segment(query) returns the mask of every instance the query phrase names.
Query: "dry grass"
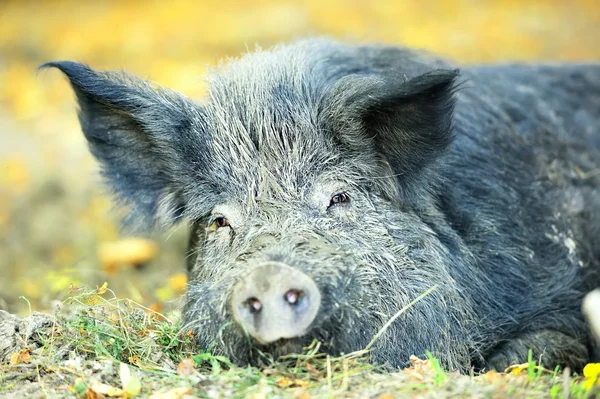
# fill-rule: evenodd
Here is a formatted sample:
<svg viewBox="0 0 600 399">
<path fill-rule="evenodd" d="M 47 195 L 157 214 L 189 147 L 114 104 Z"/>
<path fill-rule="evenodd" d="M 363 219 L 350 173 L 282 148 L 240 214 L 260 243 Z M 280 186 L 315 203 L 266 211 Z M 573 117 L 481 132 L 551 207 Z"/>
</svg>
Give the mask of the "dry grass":
<svg viewBox="0 0 600 399">
<path fill-rule="evenodd" d="M 142 270 L 107 261 L 103 248 L 121 240 L 118 217 L 97 175 L 97 165 L 89 154 L 77 120 L 72 90 L 59 73 L 36 73 L 36 67 L 47 61 L 65 59 L 85 62 L 96 68 L 123 69 L 177 90 L 193 98 L 201 97 L 205 91 L 203 80 L 207 66 L 214 66 L 224 57 L 236 56 L 257 44 L 265 47 L 283 40 L 310 35 L 329 35 L 334 37 L 407 44 L 432 50 L 464 63 L 516 60 L 600 60 L 600 2 L 592 0 L 465 0 L 395 1 L 337 0 L 324 2 L 320 0 L 212 1 L 173 0 L 169 1 L 104 0 L 89 2 L 73 0 L 35 1 L 5 0 L 0 9 L 0 191 L 0 308 L 23 314 L 28 309 L 18 297 L 25 294 L 36 308 L 45 308 L 72 284 L 92 285 L 105 281 L 121 296 L 161 309 L 180 294 L 186 229 L 181 227 L 166 243 L 169 234 L 157 238 L 159 255 Z"/>
<path fill-rule="evenodd" d="M 439 398 L 450 397 L 564 397 L 565 376 L 557 370 L 548 370 L 537 366 L 533 359 L 509 372 L 464 375 L 444 372 L 435 358 L 423 359 L 411 358 L 412 367 L 402 370 L 392 370 L 368 364 L 368 350 L 332 357 L 319 352 L 320 343 L 316 341 L 302 352 L 273 360 L 265 353 L 259 367 L 241 367 L 233 365 L 227 358 L 194 348 L 192 333 L 178 329 L 178 313 L 165 315 L 155 312 L 128 299 L 119 299 L 104 285 L 94 290 L 76 289 L 64 302 L 54 316 L 52 324 L 37 332 L 28 342 L 24 342 L 0 368 L 0 396 L 37 395 L 51 397 L 65 397 L 100 398 L 112 393 L 115 397 L 152 396 L 157 399 L 182 397 L 186 394 L 198 397 L 246 397 L 250 398 L 283 397 L 297 398 L 348 397 L 364 398 L 423 397 Z M 589 394 L 582 378 L 567 376 L 567 384 L 572 398 L 584 398 Z M 133 377 L 124 385 L 122 363 L 128 364 Z"/>
</svg>

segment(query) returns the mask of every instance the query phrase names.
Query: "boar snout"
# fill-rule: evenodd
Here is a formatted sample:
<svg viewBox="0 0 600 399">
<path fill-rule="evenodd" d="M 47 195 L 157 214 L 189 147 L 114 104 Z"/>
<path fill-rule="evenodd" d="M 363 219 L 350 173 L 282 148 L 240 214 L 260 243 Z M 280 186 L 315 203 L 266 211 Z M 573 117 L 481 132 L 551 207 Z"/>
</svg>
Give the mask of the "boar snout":
<svg viewBox="0 0 600 399">
<path fill-rule="evenodd" d="M 282 339 L 298 337 L 304 335 L 315 318 L 320 308 L 321 294 L 314 281 L 307 275 L 296 269 L 281 263 L 271 262 L 260 265 L 254 269 L 234 287 L 231 305 L 233 311 L 234 319 L 253 337 L 261 344 L 267 344 Z"/>
</svg>

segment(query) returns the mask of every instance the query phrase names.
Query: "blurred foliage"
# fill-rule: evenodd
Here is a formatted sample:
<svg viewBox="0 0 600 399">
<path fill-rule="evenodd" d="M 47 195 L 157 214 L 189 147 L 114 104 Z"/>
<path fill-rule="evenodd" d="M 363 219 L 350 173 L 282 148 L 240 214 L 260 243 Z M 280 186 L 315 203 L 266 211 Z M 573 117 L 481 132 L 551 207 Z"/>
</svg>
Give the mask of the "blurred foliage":
<svg viewBox="0 0 600 399">
<path fill-rule="evenodd" d="M 122 68 L 196 98 L 205 92 L 203 81 L 207 66 L 216 65 L 222 57 L 236 56 L 258 44 L 265 47 L 283 40 L 318 34 L 343 38 L 406 44 L 432 50 L 466 63 L 511 60 L 600 60 L 600 3 L 596 0 L 544 0 L 369 1 L 365 0 L 251 1 L 4 1 L 0 5 L 0 307 L 15 311 L 27 310 L 26 302 L 17 300 L 23 294 L 36 306 L 49 306 L 50 300 L 65 295 L 70 287 L 85 283 L 93 286 L 107 280 L 118 293 L 159 309 L 186 289 L 183 268 L 186 230 L 184 226 L 156 239 L 159 247 L 139 241 L 121 242 L 118 225 L 119 212 L 114 210 L 97 176 L 96 164 L 88 153 L 76 119 L 74 98 L 65 79 L 56 72 L 36 74 L 36 67 L 45 61 L 63 59 L 83 61 L 97 68 L 112 69 Z M 144 264 L 158 252 L 155 259 Z"/>
</svg>

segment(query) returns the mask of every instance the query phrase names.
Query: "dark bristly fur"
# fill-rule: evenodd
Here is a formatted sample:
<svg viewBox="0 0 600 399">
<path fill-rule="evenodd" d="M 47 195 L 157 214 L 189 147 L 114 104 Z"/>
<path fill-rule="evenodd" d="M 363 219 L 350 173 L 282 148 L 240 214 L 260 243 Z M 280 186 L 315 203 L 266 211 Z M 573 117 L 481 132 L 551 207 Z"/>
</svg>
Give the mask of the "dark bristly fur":
<svg viewBox="0 0 600 399">
<path fill-rule="evenodd" d="M 313 39 L 248 54 L 212 74 L 205 104 L 196 104 L 180 95 L 122 73 L 98 72 L 75 62 L 49 62 L 67 75 L 78 97 L 82 127 L 110 185 L 131 207 L 136 222 L 164 226 L 184 219 L 192 222 L 187 303 L 184 309 L 186 328 L 193 328 L 200 344 L 243 364 L 256 358 L 252 342 L 232 320 L 229 301 L 234 285 L 261 261 L 278 261 L 299 269 L 314 280 L 322 293 L 321 308 L 306 337 L 281 341 L 259 348 L 275 356 L 297 350 L 317 337 L 327 352 L 336 353 L 361 350 L 397 311 L 436 283 L 439 287 L 395 321 L 373 346 L 372 361 L 402 366 L 411 354 L 422 355 L 429 349 L 449 369 L 467 370 L 470 366 L 500 368 L 526 360 L 528 348 L 549 367 L 557 364 L 579 368 L 588 360 L 592 349 L 580 308 L 581 294 L 598 284 L 600 264 L 600 65 L 505 65 L 463 68 L 460 73 L 447 63 L 412 50 L 378 45 L 348 45 L 325 39 Z M 351 201 L 331 205 L 332 196 L 345 192 Z M 215 229 L 214 219 L 225 217 L 229 224 Z"/>
</svg>

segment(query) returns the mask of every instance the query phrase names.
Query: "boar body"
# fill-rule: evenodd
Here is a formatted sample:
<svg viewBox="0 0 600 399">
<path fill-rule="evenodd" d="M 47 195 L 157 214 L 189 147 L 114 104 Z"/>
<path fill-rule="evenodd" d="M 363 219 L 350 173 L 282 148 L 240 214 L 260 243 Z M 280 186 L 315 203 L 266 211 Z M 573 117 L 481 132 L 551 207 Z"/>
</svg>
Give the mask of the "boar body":
<svg viewBox="0 0 600 399">
<path fill-rule="evenodd" d="M 335 354 L 363 349 L 396 313 L 432 286 L 436 288 L 392 323 L 371 348 L 372 361 L 402 367 L 411 354 L 423 356 L 428 349 L 449 369 L 500 368 L 526 360 L 528 349 L 546 365 L 583 367 L 593 349 L 580 309 L 582 295 L 598 284 L 600 221 L 600 65 L 502 65 L 463 68 L 460 72 L 449 63 L 411 49 L 374 45 L 348 45 L 324 39 L 311 39 L 248 54 L 210 75 L 207 102 L 197 104 L 176 93 L 152 85 L 122 73 L 97 71 L 73 62 L 48 63 L 66 73 L 78 97 L 82 129 L 117 196 L 131 207 L 132 220 L 141 225 L 165 227 L 185 219 L 192 224 L 188 267 L 189 281 L 183 328 L 194 330 L 199 344 L 243 364 L 257 359 L 257 349 L 275 356 L 297 351 L 317 338 L 325 351 Z"/>
</svg>

